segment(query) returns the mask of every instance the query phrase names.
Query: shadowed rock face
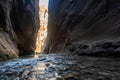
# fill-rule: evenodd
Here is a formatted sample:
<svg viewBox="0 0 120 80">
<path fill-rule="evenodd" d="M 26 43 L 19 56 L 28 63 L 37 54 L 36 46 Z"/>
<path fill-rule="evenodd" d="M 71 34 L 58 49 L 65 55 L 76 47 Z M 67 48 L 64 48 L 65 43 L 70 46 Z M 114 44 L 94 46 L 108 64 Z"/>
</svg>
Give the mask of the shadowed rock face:
<svg viewBox="0 0 120 80">
<path fill-rule="evenodd" d="M 0 52 L 0 58 L 3 57 L 3 54 L 10 55 L 14 55 L 14 57 L 18 56 L 18 50 L 20 51 L 20 55 L 24 55 L 28 53 L 26 52 L 34 52 L 35 48 L 36 37 L 37 31 L 39 27 L 39 19 L 38 15 L 39 11 L 38 12 L 39 8 L 39 0 L 0 0 L 0 36 L 1 34 L 0 38 L 1 42 L 0 40 L 0 47 L 1 45 Z M 11 49 L 9 50 L 6 49 Z M 1 37 L 2 36 L 4 37 Z"/>
<path fill-rule="evenodd" d="M 13 28 L 17 36 L 17 44 L 21 54 L 22 52 L 24 56 L 24 52 L 26 54 L 30 52 L 34 52 L 35 48 L 36 38 L 37 31 L 39 27 L 39 14 L 38 16 L 39 10 L 38 12 L 39 8 L 39 0 L 15 0 L 13 3 L 13 7 L 11 13 L 12 11 L 11 16 L 11 17 Z"/>
<path fill-rule="evenodd" d="M 49 0 L 49 16 L 48 29 L 48 33 L 47 46 L 45 50 L 45 51 L 50 52 L 54 52 L 62 50 L 69 42 L 78 42 L 82 43 L 86 42 L 89 43 L 93 43 L 97 41 L 106 40 L 108 41 L 113 40 L 118 40 L 120 36 L 120 1 L 118 0 L 63 0 Z M 50 46 L 52 47 L 49 47 Z"/>
</svg>

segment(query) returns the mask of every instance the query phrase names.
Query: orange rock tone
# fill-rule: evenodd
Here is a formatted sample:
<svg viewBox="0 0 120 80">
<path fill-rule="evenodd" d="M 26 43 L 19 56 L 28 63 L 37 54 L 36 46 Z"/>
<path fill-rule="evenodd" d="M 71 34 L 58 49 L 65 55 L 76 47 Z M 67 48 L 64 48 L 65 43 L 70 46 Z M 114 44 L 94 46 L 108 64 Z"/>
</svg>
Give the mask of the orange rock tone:
<svg viewBox="0 0 120 80">
<path fill-rule="evenodd" d="M 39 10 L 40 24 L 40 28 L 38 32 L 37 37 L 36 48 L 35 52 L 41 52 L 42 50 L 42 48 L 44 44 L 44 42 L 47 36 L 47 28 L 48 18 L 48 14 L 47 10 L 44 5 L 41 5 L 39 9 L 41 10 Z"/>
</svg>

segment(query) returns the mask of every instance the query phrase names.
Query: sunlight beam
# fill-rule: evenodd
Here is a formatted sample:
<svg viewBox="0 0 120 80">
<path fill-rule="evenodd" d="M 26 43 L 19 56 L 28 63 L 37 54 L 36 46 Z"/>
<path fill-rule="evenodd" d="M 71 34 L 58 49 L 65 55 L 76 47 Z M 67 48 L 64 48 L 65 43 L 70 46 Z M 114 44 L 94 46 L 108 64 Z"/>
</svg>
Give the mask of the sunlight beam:
<svg viewBox="0 0 120 80">
<path fill-rule="evenodd" d="M 47 31 L 48 17 L 48 4 L 49 0 L 40 0 L 39 6 L 39 10 L 40 24 L 40 29 L 38 31 L 37 40 L 36 44 L 36 48 L 35 52 L 40 53 L 41 52 L 44 45 L 45 39 L 46 41 L 47 34 L 48 32 Z"/>
</svg>

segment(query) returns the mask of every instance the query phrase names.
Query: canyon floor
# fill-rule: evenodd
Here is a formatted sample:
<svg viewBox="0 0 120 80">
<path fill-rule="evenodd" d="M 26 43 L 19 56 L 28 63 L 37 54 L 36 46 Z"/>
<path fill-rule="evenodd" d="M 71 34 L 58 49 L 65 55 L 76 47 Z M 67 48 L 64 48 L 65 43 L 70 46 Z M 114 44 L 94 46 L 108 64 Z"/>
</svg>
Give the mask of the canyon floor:
<svg viewBox="0 0 120 80">
<path fill-rule="evenodd" d="M 39 57 L 31 58 L 28 57 L 11 60 L 3 62 L 0 62 L 0 80 L 120 80 L 120 58 L 110 57 L 97 57 L 79 56 L 71 56 L 63 54 L 41 54 Z"/>
</svg>

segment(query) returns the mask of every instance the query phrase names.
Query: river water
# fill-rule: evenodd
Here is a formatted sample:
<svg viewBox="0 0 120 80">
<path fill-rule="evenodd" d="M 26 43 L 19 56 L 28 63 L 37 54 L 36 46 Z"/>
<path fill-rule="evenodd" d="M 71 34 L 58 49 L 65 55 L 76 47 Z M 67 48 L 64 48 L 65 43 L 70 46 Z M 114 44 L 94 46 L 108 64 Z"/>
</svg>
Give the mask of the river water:
<svg viewBox="0 0 120 80">
<path fill-rule="evenodd" d="M 38 57 L 32 58 L 26 57 L 28 58 L 23 58 L 15 59 L 3 62 L 0 62 L 0 80 L 120 80 L 120 58 L 110 57 L 109 58 L 103 57 L 96 57 L 78 56 L 70 56 L 62 54 L 52 54 L 44 55 L 42 54 Z"/>
</svg>

